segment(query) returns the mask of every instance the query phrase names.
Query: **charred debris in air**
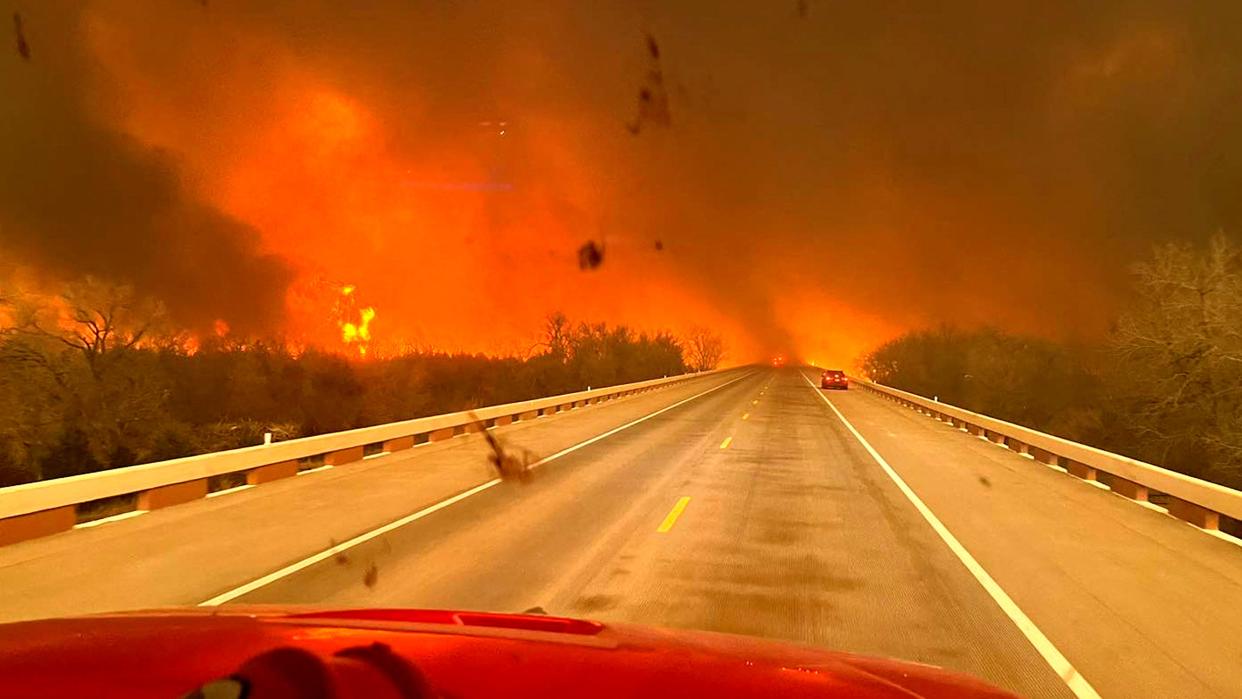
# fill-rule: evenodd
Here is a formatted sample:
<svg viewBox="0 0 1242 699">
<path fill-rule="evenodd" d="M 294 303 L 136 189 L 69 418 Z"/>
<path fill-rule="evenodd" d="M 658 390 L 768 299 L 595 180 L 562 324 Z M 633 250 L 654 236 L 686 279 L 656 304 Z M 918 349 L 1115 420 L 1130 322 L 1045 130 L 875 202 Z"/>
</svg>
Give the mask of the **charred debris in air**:
<svg viewBox="0 0 1242 699">
<path fill-rule="evenodd" d="M 486 423 L 473 412 L 468 413 L 472 420 L 472 429 L 482 434 L 489 448 L 488 462 L 501 480 L 512 481 L 524 484 L 530 482 L 532 475 L 531 466 L 537 459 L 533 453 L 528 450 L 507 446 L 487 428 Z M 362 584 L 369 589 L 374 589 L 378 583 L 379 567 L 377 557 L 372 556 L 363 567 Z M 338 550 L 333 553 L 332 559 L 334 564 L 340 567 L 350 567 L 356 562 L 347 550 Z M 392 547 L 387 539 L 382 539 L 382 554 L 391 553 Z M 329 549 L 336 549 L 341 543 L 331 538 Z"/>
<path fill-rule="evenodd" d="M 13 21 L 17 53 L 26 61 L 31 61 L 31 54 L 29 45 L 26 39 L 22 18 L 19 12 L 13 12 Z"/>
<path fill-rule="evenodd" d="M 490 450 L 488 461 L 500 479 L 507 481 L 514 481 L 520 483 L 528 483 L 532 476 L 531 466 L 537 460 L 534 454 L 528 450 L 507 446 L 487 428 L 487 426 L 473 411 L 469 415 L 473 421 L 472 428 L 483 436 Z"/>
<path fill-rule="evenodd" d="M 644 81 L 639 90 L 636 117 L 625 126 L 633 136 L 639 135 L 645 126 L 654 125 L 667 127 L 671 125 L 671 114 L 661 61 L 661 52 L 656 39 L 648 33 L 645 38 L 648 57 L 648 70 Z"/>
<path fill-rule="evenodd" d="M 377 559 L 373 557 L 368 561 L 363 570 L 362 583 L 369 589 L 374 589 L 378 581 L 379 568 Z M 353 564 L 354 560 L 346 550 L 335 551 L 332 562 L 339 567 L 348 567 Z M 391 553 L 392 549 L 391 545 L 387 539 L 382 539 L 382 553 L 386 554 Z M 337 548 L 340 544 L 334 539 L 330 539 L 330 548 Z"/>
<path fill-rule="evenodd" d="M 639 89 L 635 117 L 624 126 L 632 136 L 639 136 L 644 128 L 651 125 L 666 127 L 671 126 L 672 121 L 662 62 L 662 54 L 659 44 L 654 36 L 648 33 L 643 36 L 648 67 L 644 80 Z M 578 266 L 581 271 L 597 270 L 603 263 L 605 258 L 605 247 L 602 241 L 598 242 L 592 239 L 583 244 L 577 251 Z M 658 253 L 665 249 L 663 241 L 656 239 L 653 246 Z"/>
<path fill-rule="evenodd" d="M 579 269 L 583 271 L 589 271 L 597 269 L 603 264 L 605 257 L 605 247 L 603 242 L 597 242 L 593 240 L 588 240 L 577 251 Z M 652 246 L 656 252 L 664 252 L 665 245 L 662 239 L 655 239 Z"/>
<path fill-rule="evenodd" d="M 598 243 L 593 240 L 589 240 L 579 248 L 577 252 L 579 269 L 584 271 L 596 269 L 601 266 L 604 260 L 604 246 L 602 242 Z"/>
</svg>

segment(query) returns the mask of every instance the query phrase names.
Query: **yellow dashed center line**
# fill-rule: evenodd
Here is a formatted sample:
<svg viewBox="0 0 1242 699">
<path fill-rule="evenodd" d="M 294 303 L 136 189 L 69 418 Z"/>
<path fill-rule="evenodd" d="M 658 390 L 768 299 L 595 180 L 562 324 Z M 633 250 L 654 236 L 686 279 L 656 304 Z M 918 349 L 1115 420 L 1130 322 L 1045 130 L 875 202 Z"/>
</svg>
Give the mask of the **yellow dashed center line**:
<svg viewBox="0 0 1242 699">
<path fill-rule="evenodd" d="M 743 420 L 747 420 L 749 417 L 750 413 L 748 411 L 746 414 L 745 412 L 741 419 Z"/>
<path fill-rule="evenodd" d="M 679 517 L 685 509 L 690 499 L 688 496 L 683 496 L 676 503 L 656 531 L 662 533 L 666 533 L 672 528 Z"/>
<path fill-rule="evenodd" d="M 732 436 L 729 436 L 724 439 L 720 445 L 720 449 L 727 449 L 730 445 L 733 439 Z"/>
<path fill-rule="evenodd" d="M 757 399 L 752 401 L 752 405 L 757 405 L 758 401 Z"/>
</svg>

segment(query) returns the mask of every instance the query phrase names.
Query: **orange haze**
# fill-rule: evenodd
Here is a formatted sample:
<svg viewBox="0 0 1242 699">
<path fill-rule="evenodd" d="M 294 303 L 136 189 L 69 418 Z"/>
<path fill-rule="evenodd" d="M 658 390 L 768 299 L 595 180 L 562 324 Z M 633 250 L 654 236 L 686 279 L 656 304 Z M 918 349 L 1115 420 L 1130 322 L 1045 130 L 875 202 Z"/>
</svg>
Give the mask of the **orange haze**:
<svg viewBox="0 0 1242 699">
<path fill-rule="evenodd" d="M 1004 4 L 910 15 L 864 4 L 833 8 L 814 2 L 802 17 L 790 3 L 474 2 L 279 0 L 270 3 L 109 0 L 71 6 L 31 3 L 23 10 L 33 58 L 0 60 L 0 81 L 14 77 L 24 161 L 4 167 L 57 162 L 41 144 L 46 114 L 60 114 L 101 163 L 130 156 L 131 196 L 113 196 L 111 170 L 72 186 L 101 188 L 78 216 L 92 222 L 128 207 L 149 179 L 164 187 L 132 215 L 146 237 L 103 241 L 81 260 L 70 254 L 81 220 L 21 209 L 27 190 L 0 204 L 21 214 L 1 244 L 58 273 L 106 272 L 147 285 L 202 331 L 264 332 L 371 356 L 412 348 L 518 353 L 530 350 L 548 313 L 679 333 L 704 325 L 724 334 L 732 361 L 767 360 L 779 354 L 845 367 L 874 344 L 911 328 L 942 322 L 985 324 L 1061 337 L 1103 333 L 1124 290 L 1126 266 L 1159 240 L 1197 236 L 1236 222 L 1237 124 L 1227 100 L 1242 64 L 1235 46 L 1212 33 L 1218 22 L 1184 19 L 1174 7 L 1136 19 L 1120 8 L 1083 8 L 1036 16 Z M 599 269 L 579 270 L 577 250 L 590 240 L 604 246 Z M 55 189 L 65 170 L 48 166 L 45 189 Z M 228 249 L 194 267 L 222 239 Z M 109 235 L 123 237 L 131 227 L 123 217 Z M 41 237 L 40 223 L 57 225 L 58 237 Z M 142 272 L 172 264 L 173 278 Z M 283 311 L 259 309 L 267 293 Z"/>
<path fill-rule="evenodd" d="M 535 113 L 510 122 L 503 109 L 474 106 L 461 115 L 428 115 L 425 104 L 437 98 L 410 85 L 378 100 L 299 60 L 270 37 L 194 23 L 177 41 L 208 54 L 223 35 L 258 63 L 242 71 L 221 71 L 219 66 L 190 59 L 198 51 L 187 51 L 177 68 L 155 71 L 142 51 L 144 24 L 156 21 L 132 6 L 105 6 L 88 16 L 92 49 L 101 62 L 100 85 L 107 103 L 126 105 L 115 114 L 129 134 L 149 145 L 178 153 L 208 201 L 259 230 L 265 247 L 292 262 L 299 275 L 290 289 L 286 332 L 294 342 L 333 345 L 342 322 L 329 310 L 334 290 L 348 283 L 376 310 L 372 343 L 388 352 L 410 347 L 506 353 L 525 351 L 536 342 L 544 317 L 559 309 L 575 319 L 627 323 L 638 329 L 683 332 L 701 324 L 722 331 L 737 361 L 763 353 L 747 328 L 686 284 L 666 258 L 684 252 L 656 250 L 654 237 L 620 233 L 600 218 L 612 193 L 599 152 L 565 132 L 582 130 L 571 114 Z M 592 238 L 604 242 L 605 262 L 598 270 L 580 271 L 576 249 Z M 537 159 L 538 163 L 505 169 L 506 159 Z M 623 131 L 611 147 L 629 146 Z M 165 11 L 183 16 L 185 7 Z"/>
</svg>

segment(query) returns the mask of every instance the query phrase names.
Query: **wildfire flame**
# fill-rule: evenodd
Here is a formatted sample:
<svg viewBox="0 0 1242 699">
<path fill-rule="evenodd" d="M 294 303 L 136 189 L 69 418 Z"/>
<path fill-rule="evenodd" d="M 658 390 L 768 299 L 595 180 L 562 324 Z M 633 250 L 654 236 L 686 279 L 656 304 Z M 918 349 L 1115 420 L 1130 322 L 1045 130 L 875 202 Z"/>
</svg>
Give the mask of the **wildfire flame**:
<svg viewBox="0 0 1242 699">
<path fill-rule="evenodd" d="M 367 307 L 360 310 L 358 323 L 348 322 L 341 323 L 342 339 L 346 345 L 356 345 L 359 355 L 365 357 L 371 336 L 369 326 L 376 314 L 374 308 Z"/>
<path fill-rule="evenodd" d="M 357 308 L 355 293 L 356 289 L 355 285 L 347 284 L 340 287 L 341 298 L 338 300 L 337 307 L 342 342 L 347 346 L 355 348 L 360 356 L 366 356 L 371 337 L 370 324 L 377 315 L 374 307 Z"/>
</svg>

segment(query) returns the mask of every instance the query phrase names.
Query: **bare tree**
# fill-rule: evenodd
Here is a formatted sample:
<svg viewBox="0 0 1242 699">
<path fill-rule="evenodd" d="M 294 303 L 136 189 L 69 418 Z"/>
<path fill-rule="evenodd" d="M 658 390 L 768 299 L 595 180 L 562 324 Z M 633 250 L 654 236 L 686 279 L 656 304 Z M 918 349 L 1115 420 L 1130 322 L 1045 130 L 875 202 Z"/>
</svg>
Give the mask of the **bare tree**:
<svg viewBox="0 0 1242 699">
<path fill-rule="evenodd" d="M 16 332 L 52 339 L 81 355 L 94 377 L 100 378 L 117 357 L 146 341 L 153 341 L 168 328 L 163 306 L 158 301 L 138 296 L 131 287 L 87 277 L 80 281 L 69 284 L 54 302 L 45 305 L 29 298 L 20 302 L 15 327 Z"/>
<path fill-rule="evenodd" d="M 1208 462 L 1199 465 L 1205 475 L 1235 483 L 1242 481 L 1242 251 L 1223 235 L 1216 235 L 1203 250 L 1176 244 L 1158 249 L 1152 260 L 1136 268 L 1136 302 L 1119 321 L 1113 342 L 1116 361 L 1111 382 L 1119 399 L 1127 403 L 1134 427 L 1164 461 L 1195 456 Z"/>
<path fill-rule="evenodd" d="M 0 357 L 5 377 L 40 382 L 41 417 L 26 420 L 20 428 L 21 434 L 47 438 L 37 427 L 44 422 L 56 422 L 65 439 L 83 446 L 58 465 L 64 475 L 94 468 L 126 465 L 145 458 L 153 450 L 159 428 L 169 420 L 164 408 L 169 394 L 154 353 L 138 351 L 141 346 L 162 336 L 166 326 L 162 304 L 136 295 L 131 288 L 91 278 L 68 284 L 58 296 L 51 299 L 28 294 L 18 295 L 10 302 L 12 321 Z M 16 439 L 18 427 L 9 431 Z"/>
<path fill-rule="evenodd" d="M 547 348 L 549 354 L 563 361 L 567 361 L 570 349 L 572 330 L 568 318 L 562 312 L 555 312 L 545 318 L 543 346 Z"/>
<path fill-rule="evenodd" d="M 723 359 L 724 353 L 724 342 L 719 334 L 704 327 L 697 327 L 690 332 L 685 342 L 686 362 L 687 368 L 693 371 L 705 371 L 715 369 Z"/>
</svg>

